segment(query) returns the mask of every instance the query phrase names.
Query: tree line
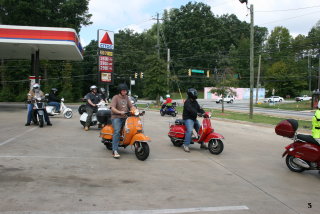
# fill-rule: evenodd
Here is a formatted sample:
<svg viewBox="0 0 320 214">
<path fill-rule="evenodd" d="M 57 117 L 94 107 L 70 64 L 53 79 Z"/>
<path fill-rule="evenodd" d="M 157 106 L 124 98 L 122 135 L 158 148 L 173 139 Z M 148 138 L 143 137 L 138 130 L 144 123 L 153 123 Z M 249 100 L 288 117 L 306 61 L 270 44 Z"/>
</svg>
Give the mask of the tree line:
<svg viewBox="0 0 320 214">
<path fill-rule="evenodd" d="M 129 86 L 129 79 L 134 79 L 135 73 L 143 73 L 143 78 L 137 78 L 131 92 L 141 97 L 154 99 L 168 92 L 175 92 L 179 90 L 185 92 L 187 88 L 192 87 L 202 91 L 204 87 L 213 87 L 226 80 L 233 83 L 233 87 L 249 87 L 250 24 L 240 20 L 233 14 L 215 15 L 209 6 L 200 2 L 190 2 L 178 8 L 164 10 L 159 25 L 155 24 L 149 29 L 141 33 L 137 33 L 130 29 L 121 30 L 115 34 L 114 67 L 114 86 L 110 86 L 111 95 L 115 93 L 118 83 L 126 82 Z M 293 37 L 285 27 L 280 26 L 276 27 L 269 33 L 266 27 L 254 26 L 255 73 L 257 73 L 259 55 L 261 55 L 261 87 L 265 87 L 270 94 L 274 88 L 276 96 L 294 96 L 307 93 L 318 88 L 318 77 L 320 30 L 320 21 L 309 30 L 308 35 L 300 35 Z M 44 1 L 10 0 L 0 0 L 0 24 L 63 27 L 70 27 L 79 32 L 82 26 L 91 24 L 90 19 L 92 15 L 88 13 L 88 0 L 58 0 Z M 65 97 L 67 101 L 77 101 L 86 94 L 91 84 L 98 84 L 102 87 L 107 87 L 98 83 L 97 41 L 94 39 L 85 47 L 84 60 L 79 62 L 65 61 L 41 61 L 42 88 L 48 92 L 52 86 L 58 88 L 61 95 Z M 2 60 L 0 67 L 1 74 L 0 101 L 24 101 L 28 86 L 28 77 L 30 73 L 30 60 Z M 188 69 L 204 70 L 206 74 L 196 74 L 188 75 Z M 167 71 L 167 57 L 168 49 L 170 49 L 169 75 Z"/>
</svg>

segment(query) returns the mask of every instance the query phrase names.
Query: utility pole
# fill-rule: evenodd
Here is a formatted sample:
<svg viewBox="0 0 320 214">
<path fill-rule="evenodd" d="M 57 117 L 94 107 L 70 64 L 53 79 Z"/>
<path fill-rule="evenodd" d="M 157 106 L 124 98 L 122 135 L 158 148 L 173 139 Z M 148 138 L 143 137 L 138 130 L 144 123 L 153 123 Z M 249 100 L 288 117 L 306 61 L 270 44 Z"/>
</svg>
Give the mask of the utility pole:
<svg viewBox="0 0 320 214">
<path fill-rule="evenodd" d="M 256 93 L 256 105 L 258 101 L 258 97 L 259 85 L 260 74 L 261 64 L 261 55 L 259 55 L 259 59 L 258 72 L 257 78 Z"/>
<path fill-rule="evenodd" d="M 248 4 L 248 0 L 238 0 L 242 3 L 246 3 L 246 7 L 251 10 L 250 11 L 250 20 L 251 18 L 250 27 L 250 113 L 249 118 L 252 119 L 253 117 L 253 96 L 254 78 L 254 11 L 253 4 L 250 5 L 250 9 L 247 5 Z"/>
<path fill-rule="evenodd" d="M 253 6 L 251 3 L 250 8 L 251 23 L 250 28 L 250 119 L 254 118 L 253 117 L 253 95 L 254 77 L 254 11 Z"/>
<path fill-rule="evenodd" d="M 168 47 L 167 52 L 167 88 L 168 86 L 167 91 L 168 95 L 169 93 L 170 87 L 169 83 L 170 85 L 169 81 L 170 75 L 170 50 Z"/>
<path fill-rule="evenodd" d="M 318 70 L 318 90 L 320 90 L 320 52 L 319 50 L 318 57 L 319 61 Z"/>
<path fill-rule="evenodd" d="M 309 84 L 308 82 L 309 88 L 309 92 L 311 92 L 311 76 L 310 61 L 310 51 L 308 51 L 308 80 Z"/>
<path fill-rule="evenodd" d="M 159 20 L 159 13 L 157 13 L 157 44 L 158 58 L 160 58 L 160 40 L 159 35 L 160 31 Z"/>
</svg>

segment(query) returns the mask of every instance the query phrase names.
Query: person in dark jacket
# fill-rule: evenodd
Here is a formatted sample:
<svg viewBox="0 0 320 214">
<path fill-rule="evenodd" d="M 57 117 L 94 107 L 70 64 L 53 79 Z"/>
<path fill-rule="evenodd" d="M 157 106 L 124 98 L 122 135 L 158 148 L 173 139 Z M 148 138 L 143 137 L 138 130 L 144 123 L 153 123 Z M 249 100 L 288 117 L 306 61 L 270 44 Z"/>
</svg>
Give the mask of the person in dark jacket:
<svg viewBox="0 0 320 214">
<path fill-rule="evenodd" d="M 98 90 L 97 86 L 93 85 L 90 87 L 90 91 L 86 96 L 87 101 L 86 106 L 87 118 L 86 123 L 84 129 L 86 131 L 88 131 L 92 120 L 93 113 L 96 111 L 97 111 L 97 105 L 101 100 L 101 98 L 97 91 Z"/>
<path fill-rule="evenodd" d="M 50 106 L 54 106 L 55 108 L 55 112 L 59 112 L 60 110 L 60 100 L 57 96 L 58 89 L 56 88 L 52 88 L 49 94 L 48 99 L 48 105 Z"/>
<path fill-rule="evenodd" d="M 185 136 L 183 148 L 185 152 L 190 152 L 189 147 L 191 140 L 191 138 L 193 129 L 194 127 L 197 133 L 199 132 L 200 126 L 199 122 L 197 119 L 198 114 L 199 116 L 203 114 L 204 110 L 200 107 L 196 99 L 198 95 L 197 90 L 193 88 L 189 88 L 187 92 L 188 97 L 184 104 L 183 113 L 183 118 L 185 125 L 187 129 Z M 206 148 L 206 144 L 202 143 L 200 148 Z"/>
</svg>

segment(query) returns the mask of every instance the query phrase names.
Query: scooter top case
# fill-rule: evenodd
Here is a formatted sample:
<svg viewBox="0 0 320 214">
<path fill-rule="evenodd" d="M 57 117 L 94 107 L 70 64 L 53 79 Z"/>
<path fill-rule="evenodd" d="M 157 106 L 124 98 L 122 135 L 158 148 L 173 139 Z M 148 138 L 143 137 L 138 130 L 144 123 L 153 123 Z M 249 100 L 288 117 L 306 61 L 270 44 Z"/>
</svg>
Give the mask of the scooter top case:
<svg viewBox="0 0 320 214">
<path fill-rule="evenodd" d="M 170 126 L 170 129 L 168 135 L 170 137 L 184 139 L 186 130 L 186 128 L 184 124 L 184 121 L 181 119 L 176 119 L 175 122 L 175 124 Z"/>
</svg>

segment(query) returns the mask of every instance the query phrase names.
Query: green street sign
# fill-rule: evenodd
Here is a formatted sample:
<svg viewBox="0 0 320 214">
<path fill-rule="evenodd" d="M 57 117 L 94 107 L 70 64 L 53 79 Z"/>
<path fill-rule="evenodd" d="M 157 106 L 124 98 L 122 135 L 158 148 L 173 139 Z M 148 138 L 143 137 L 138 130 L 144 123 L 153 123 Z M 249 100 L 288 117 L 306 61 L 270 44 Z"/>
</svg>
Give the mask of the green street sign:
<svg viewBox="0 0 320 214">
<path fill-rule="evenodd" d="M 192 69 L 192 72 L 195 73 L 199 73 L 204 74 L 204 70 L 200 70 Z"/>
</svg>

